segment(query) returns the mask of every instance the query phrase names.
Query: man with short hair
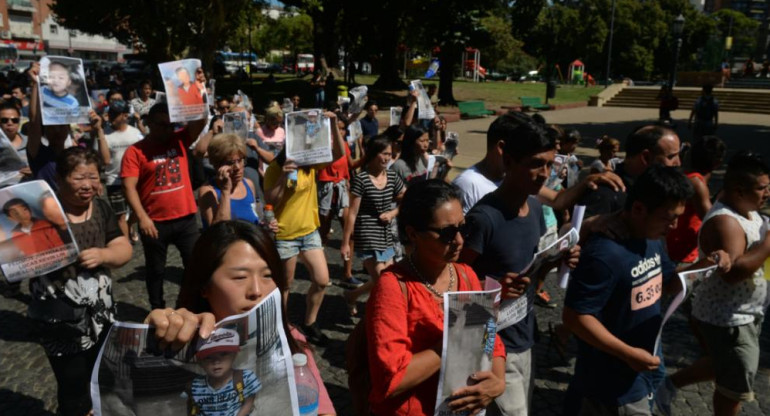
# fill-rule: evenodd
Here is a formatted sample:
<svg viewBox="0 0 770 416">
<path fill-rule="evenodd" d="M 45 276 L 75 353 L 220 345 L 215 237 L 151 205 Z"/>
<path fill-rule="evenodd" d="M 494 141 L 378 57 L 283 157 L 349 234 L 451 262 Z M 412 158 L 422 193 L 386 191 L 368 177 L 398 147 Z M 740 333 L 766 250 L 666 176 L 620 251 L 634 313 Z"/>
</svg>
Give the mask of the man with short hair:
<svg viewBox="0 0 770 416">
<path fill-rule="evenodd" d="M 708 84 L 702 86 L 702 94 L 695 101 L 688 120 L 688 128 L 693 130 L 693 136 L 694 140 L 699 139 L 706 135 L 713 135 L 718 126 L 719 101 L 712 95 L 713 89 L 713 85 Z"/>
<path fill-rule="evenodd" d="M 111 206 L 118 219 L 118 224 L 125 237 L 129 238 L 129 228 L 126 216 L 128 208 L 122 186 L 120 175 L 121 165 L 124 155 L 128 147 L 142 139 L 142 135 L 138 129 L 129 125 L 129 105 L 124 101 L 113 101 L 110 106 L 108 115 L 113 129 L 112 133 L 106 135 L 105 139 L 109 147 L 110 156 L 109 161 L 105 166 L 105 177 L 106 193 Z"/>
<path fill-rule="evenodd" d="M 183 129 L 175 132 L 170 120 L 166 103 L 158 103 L 151 108 L 147 118 L 150 132 L 145 138 L 130 146 L 123 156 L 121 175 L 124 194 L 131 208 L 137 215 L 145 257 L 146 271 L 146 282 L 151 309 L 165 308 L 163 293 L 163 284 L 168 244 L 177 246 L 186 267 L 199 233 L 195 216 L 197 209 L 188 167 L 188 148 L 198 137 L 206 124 L 206 119 L 192 121 Z"/>
<path fill-rule="evenodd" d="M 11 86 L 12 96 L 20 101 L 22 105 L 21 112 L 22 116 L 29 117 L 29 101 L 27 98 L 24 87 L 18 84 L 16 84 Z"/>
<path fill-rule="evenodd" d="M 667 379 L 659 392 L 661 399 L 658 404 L 664 414 L 670 414 L 670 405 L 677 389 L 693 382 L 714 380 L 716 385 L 713 397 L 714 414 L 718 416 L 735 416 L 741 411 L 741 402 L 754 400 L 755 394 L 753 382 L 758 370 L 760 349 L 759 338 L 765 311 L 768 305 L 767 281 L 765 280 L 763 264 L 770 255 L 770 236 L 767 225 L 758 211 L 770 197 L 770 169 L 759 154 L 739 153 L 730 161 L 725 175 L 722 195 L 703 219 L 699 235 L 699 254 L 722 249 L 732 260 L 730 271 L 719 271 L 706 278 L 695 288 L 692 304 L 692 313 L 707 347 L 709 355 Z"/>
<path fill-rule="evenodd" d="M 582 396 L 579 415 L 651 415 L 649 396 L 653 393 L 647 372 L 655 370 L 661 365 L 661 358 L 655 355 L 654 346 L 662 320 L 661 309 L 661 296 L 664 291 L 677 292 L 682 289 L 676 275 L 675 265 L 666 255 L 663 238 L 674 227 L 693 191 L 687 178 L 675 168 L 656 165 L 648 168 L 635 182 L 628 194 L 623 211 L 613 214 L 621 231 L 614 234 L 594 232 L 584 244 L 579 264 L 573 272 L 567 292 L 563 314 L 563 322 L 580 340 L 574 375 L 569 390 Z M 718 255 L 720 268 L 729 268 L 729 259 L 724 255 Z M 714 263 L 712 255 L 695 267 L 704 267 Z"/>
<path fill-rule="evenodd" d="M 365 104 L 364 109 L 366 113 L 364 117 L 360 121 L 361 127 L 364 140 L 375 137 L 378 133 L 379 129 L 379 124 L 376 115 L 379 109 L 377 104 L 374 100 L 370 100 Z"/>
<path fill-rule="evenodd" d="M 230 112 L 230 107 L 231 103 L 229 98 L 226 96 L 220 96 L 216 102 L 216 109 L 217 115 L 221 116 L 229 112 Z"/>
<path fill-rule="evenodd" d="M 510 123 L 501 139 L 504 178 L 497 189 L 483 197 L 468 213 L 466 220 L 471 231 L 467 237 L 459 261 L 470 264 L 478 276 L 493 276 L 501 280 L 504 287 L 503 296 L 507 298 L 530 297 L 529 292 L 534 292 L 533 279 L 543 277 L 555 264 L 544 264 L 536 276 L 518 275 L 528 265 L 537 249 L 541 236 L 546 232 L 541 203 L 535 197 L 550 174 L 550 169 L 555 157 L 555 142 L 543 127 L 528 119 L 524 119 L 519 123 Z M 496 407 L 487 411 L 489 415 L 498 414 L 527 416 L 529 410 L 534 381 L 532 348 L 536 329 L 534 313 L 530 310 L 522 320 L 498 333 L 506 346 L 506 392 L 496 399 Z M 579 254 L 579 247 L 575 247 L 566 255 L 573 266 Z"/>
<path fill-rule="evenodd" d="M 18 224 L 11 230 L 11 237 L 14 244 L 22 254 L 28 256 L 40 253 L 63 245 L 64 244 L 59 233 L 51 222 L 44 219 L 35 218 L 27 202 L 20 198 L 13 198 L 5 203 L 2 210 L 5 215 L 11 220 Z"/>
</svg>

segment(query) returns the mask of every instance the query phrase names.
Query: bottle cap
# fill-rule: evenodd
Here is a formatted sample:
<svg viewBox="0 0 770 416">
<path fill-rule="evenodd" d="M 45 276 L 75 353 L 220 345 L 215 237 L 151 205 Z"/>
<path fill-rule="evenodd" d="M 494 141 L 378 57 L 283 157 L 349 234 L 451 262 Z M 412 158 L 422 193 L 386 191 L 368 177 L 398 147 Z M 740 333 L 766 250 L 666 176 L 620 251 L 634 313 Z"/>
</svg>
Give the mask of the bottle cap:
<svg viewBox="0 0 770 416">
<path fill-rule="evenodd" d="M 306 365 L 307 363 L 307 357 L 306 355 L 301 353 L 297 353 L 297 354 L 292 355 L 292 359 L 294 367 L 301 367 Z"/>
<path fill-rule="evenodd" d="M 266 204 L 264 208 L 264 210 L 271 211 L 273 210 L 273 205 L 269 204 Z"/>
</svg>

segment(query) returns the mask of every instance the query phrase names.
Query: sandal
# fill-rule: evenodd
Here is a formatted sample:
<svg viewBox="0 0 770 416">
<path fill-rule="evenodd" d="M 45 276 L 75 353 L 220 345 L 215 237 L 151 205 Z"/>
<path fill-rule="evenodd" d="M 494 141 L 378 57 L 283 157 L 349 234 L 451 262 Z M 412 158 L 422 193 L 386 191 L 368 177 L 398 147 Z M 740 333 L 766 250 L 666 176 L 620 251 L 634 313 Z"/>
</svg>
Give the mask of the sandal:
<svg viewBox="0 0 770 416">
<path fill-rule="evenodd" d="M 347 290 L 343 292 L 343 297 L 346 303 L 350 316 L 355 316 L 358 314 L 357 307 L 357 300 L 355 299 L 351 299 L 352 292 Z"/>
</svg>

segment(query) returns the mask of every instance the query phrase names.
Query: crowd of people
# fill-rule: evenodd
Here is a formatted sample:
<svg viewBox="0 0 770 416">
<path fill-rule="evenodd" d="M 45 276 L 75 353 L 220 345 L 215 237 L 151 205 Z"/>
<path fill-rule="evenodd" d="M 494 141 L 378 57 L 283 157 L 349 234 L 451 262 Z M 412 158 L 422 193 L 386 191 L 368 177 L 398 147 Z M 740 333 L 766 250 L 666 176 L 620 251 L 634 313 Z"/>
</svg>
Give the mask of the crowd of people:
<svg viewBox="0 0 770 416">
<path fill-rule="evenodd" d="M 572 269 L 563 310 L 563 324 L 549 328 L 561 355 L 573 334 L 579 344 L 575 369 L 564 403 L 565 415 L 601 415 L 669 413 L 677 390 L 685 385 L 714 380 L 714 414 L 737 415 L 743 402 L 753 399 L 759 356 L 759 333 L 769 298 L 762 265 L 770 255 L 767 223 L 758 212 L 770 196 L 770 169 L 759 154 L 737 153 L 727 164 L 723 190 L 709 192 L 711 173 L 725 163 L 726 146 L 707 125 L 690 146 L 683 146 L 675 131 L 663 125 L 644 125 L 631 132 L 623 143 L 605 135 L 597 144 L 601 157 L 585 165 L 574 152 L 582 140 L 579 132 L 547 124 L 541 116 L 512 111 L 498 117 L 488 126 L 485 156 L 450 182 L 451 158 L 445 154 L 446 120 L 419 118 L 416 92 L 409 92 L 399 124 L 380 129 L 377 103 L 369 99 L 360 114 L 349 114 L 347 105 L 329 105 L 322 111 L 330 122 L 333 163 L 300 166 L 286 155 L 282 107 L 274 101 L 262 112 L 241 95 L 212 98 L 210 118 L 179 125 L 170 122 L 168 104 L 154 101 L 149 80 L 128 91 L 117 85 L 95 107 L 84 135 L 76 139 L 70 126 L 42 126 L 36 63 L 29 69 L 25 87 L 0 107 L 0 128 L 30 165 L 21 172 L 26 180 L 46 180 L 57 193 L 80 250 L 78 263 L 30 281 L 30 317 L 44 327 L 43 345 L 57 380 L 60 414 L 83 416 L 91 411 L 89 381 L 98 350 L 116 314 L 109 271 L 126 265 L 135 250 L 143 252 L 147 293 L 151 310 L 145 322 L 154 326 L 162 345 L 180 347 L 198 335 L 207 339 L 218 320 L 249 310 L 276 288 L 282 293 L 284 326 L 292 352 L 303 352 L 319 387 L 319 414 L 337 414 L 314 361 L 312 343 L 324 347 L 329 341 L 317 322 L 332 277 L 348 289 L 343 294 L 350 315 L 358 316 L 366 293 L 365 316 L 357 329 L 367 340 L 346 353 L 364 363 L 367 383 L 350 383 L 359 414 L 388 415 L 434 414 L 444 327 L 444 292 L 481 290 L 480 277 L 499 279 L 503 300 L 526 298 L 543 307 L 558 307 L 542 287 L 557 266 Z M 494 415 L 529 415 L 532 411 L 538 310 L 530 307 L 522 320 L 496 334 L 490 370 L 468 374 L 468 385 L 452 393 L 449 405 L 453 411 Z M 663 301 L 682 289 L 675 273 L 717 266 L 708 278 L 686 283 L 694 293 L 682 308 L 702 349 L 702 358 L 680 372 L 666 374 L 663 347 L 654 348 L 661 323 Z M 579 244 L 532 275 L 521 274 L 536 253 L 569 228 L 574 205 L 587 207 Z M 169 244 L 179 249 L 185 271 L 176 305 L 166 305 L 163 288 Z M 309 273 L 304 319 L 297 326 L 288 322 L 289 296 L 299 260 Z M 335 217 L 341 224 L 342 276 L 330 276 L 326 255 Z M 223 131 L 223 114 L 244 111 L 252 118 L 247 138 Z M 325 104 L 322 76 L 312 80 L 317 107 Z M 352 257 L 360 259 L 368 276 L 353 276 Z M 293 110 L 300 109 L 300 96 L 291 96 Z M 19 127 L 21 117 L 29 117 L 23 132 Z"/>
</svg>

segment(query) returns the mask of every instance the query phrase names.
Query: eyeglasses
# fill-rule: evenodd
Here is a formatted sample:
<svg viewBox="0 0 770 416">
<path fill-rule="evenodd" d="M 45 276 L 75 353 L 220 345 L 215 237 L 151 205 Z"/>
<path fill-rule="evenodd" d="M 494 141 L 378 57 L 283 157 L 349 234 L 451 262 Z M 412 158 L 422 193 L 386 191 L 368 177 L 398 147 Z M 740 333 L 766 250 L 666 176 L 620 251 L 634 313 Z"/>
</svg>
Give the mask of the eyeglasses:
<svg viewBox="0 0 770 416">
<path fill-rule="evenodd" d="M 468 227 L 467 222 L 459 225 L 452 225 L 441 228 L 429 227 L 425 227 L 425 231 L 430 231 L 438 234 L 438 239 L 442 242 L 446 244 L 450 244 L 454 241 L 458 232 L 464 238 L 468 237 L 470 233 L 470 227 Z"/>
<path fill-rule="evenodd" d="M 0 118 L 0 124 L 5 124 L 9 122 L 13 123 L 14 124 L 19 124 L 20 122 L 20 118 L 16 117 L 14 118 L 8 118 L 2 117 L 4 118 Z"/>
<path fill-rule="evenodd" d="M 223 165 L 232 166 L 230 167 L 237 165 L 241 165 L 243 164 L 245 159 L 243 158 L 237 158 L 239 159 L 234 159 L 225 161 L 224 160 Z"/>
</svg>

